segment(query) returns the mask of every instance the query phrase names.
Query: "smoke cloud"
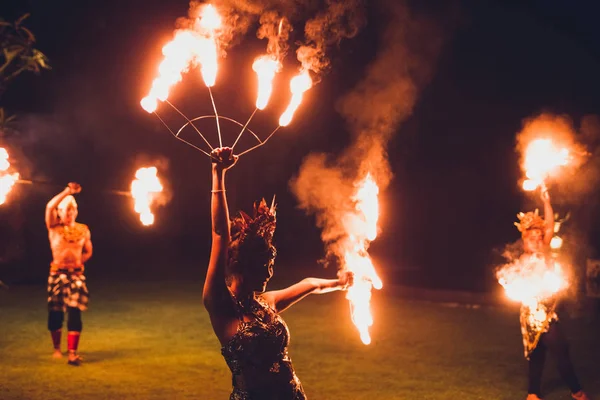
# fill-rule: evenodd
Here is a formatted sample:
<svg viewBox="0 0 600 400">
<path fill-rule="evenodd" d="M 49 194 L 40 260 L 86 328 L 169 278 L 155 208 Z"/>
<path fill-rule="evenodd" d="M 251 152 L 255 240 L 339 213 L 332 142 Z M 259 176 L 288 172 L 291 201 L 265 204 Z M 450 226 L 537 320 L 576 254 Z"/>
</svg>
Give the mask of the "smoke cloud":
<svg viewBox="0 0 600 400">
<path fill-rule="evenodd" d="M 329 65 L 329 60 L 325 51 L 330 47 L 339 44 L 342 39 L 355 37 L 366 22 L 365 16 L 364 1 L 360 0 L 327 0 L 325 10 L 321 11 L 313 18 L 306 22 L 305 27 L 305 44 L 298 48 L 297 53 L 297 58 L 302 65 L 302 70 L 310 70 L 317 74 L 326 70 Z"/>
<path fill-rule="evenodd" d="M 543 113 L 537 116 L 525 119 L 523 123 L 523 129 L 517 134 L 516 143 L 516 150 L 520 155 L 522 164 L 526 147 L 532 140 L 540 138 L 550 138 L 557 146 L 569 148 L 570 157 L 569 164 L 561 168 L 554 177 L 549 177 L 550 191 L 558 196 L 561 202 L 566 204 L 577 205 L 587 200 L 589 196 L 596 192 L 600 179 L 600 118 L 595 115 L 584 116 L 577 126 L 570 117 L 563 115 L 557 115 L 549 113 Z"/>
<path fill-rule="evenodd" d="M 223 20 L 223 27 L 219 30 L 217 38 L 222 57 L 226 55 L 227 49 L 235 45 L 258 23 L 257 38 L 268 40 L 267 54 L 276 55 L 278 60 L 282 60 L 289 48 L 290 33 L 293 29 L 294 24 L 304 23 L 304 37 L 299 40 L 300 44 L 296 51 L 298 60 L 302 66 L 302 70 L 311 70 L 317 75 L 326 71 L 330 63 L 327 53 L 328 48 L 338 45 L 342 39 L 354 37 L 365 24 L 365 0 L 263 0 L 255 1 L 233 0 L 216 0 L 209 3 L 216 7 Z M 191 0 L 188 16 L 179 18 L 176 23 L 176 29 L 194 29 L 196 21 L 206 3 L 196 0 Z"/>
<path fill-rule="evenodd" d="M 291 187 L 299 202 L 299 206 L 309 214 L 315 216 L 317 224 L 322 230 L 322 238 L 326 245 L 327 255 L 341 257 L 340 248 L 347 239 L 346 216 L 355 214 L 355 205 L 351 199 L 356 184 L 369 173 L 382 190 L 388 185 L 392 175 L 387 158 L 387 145 L 402 123 L 411 115 L 420 90 L 428 81 L 433 71 L 433 67 L 442 43 L 440 26 L 426 17 L 412 14 L 405 1 L 381 3 L 380 12 L 383 20 L 387 19 L 379 38 L 378 51 L 375 59 L 369 66 L 363 79 L 337 103 L 337 109 L 346 121 L 347 127 L 353 136 L 353 143 L 338 157 L 326 154 L 310 154 L 304 161 L 297 176 L 291 182 Z"/>
<path fill-rule="evenodd" d="M 273 56 L 277 61 L 281 62 L 287 53 L 289 46 L 289 35 L 292 27 L 287 18 L 280 16 L 278 12 L 274 11 L 268 11 L 261 15 L 259 22 L 260 23 L 260 27 L 257 32 L 257 37 L 260 39 L 268 39 L 267 49 L 267 53 Z"/>
</svg>

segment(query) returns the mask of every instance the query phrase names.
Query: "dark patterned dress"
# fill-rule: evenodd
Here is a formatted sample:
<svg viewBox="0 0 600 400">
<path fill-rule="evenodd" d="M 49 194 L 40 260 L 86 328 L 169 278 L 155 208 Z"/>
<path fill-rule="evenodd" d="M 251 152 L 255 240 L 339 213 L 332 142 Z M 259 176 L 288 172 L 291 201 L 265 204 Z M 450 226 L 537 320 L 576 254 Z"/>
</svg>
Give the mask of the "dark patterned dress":
<svg viewBox="0 0 600 400">
<path fill-rule="evenodd" d="M 534 309 L 524 305 L 521 306 L 520 317 L 521 331 L 523 339 L 524 351 L 524 355 L 526 359 L 529 359 L 531 354 L 538 345 L 541 335 L 549 331 L 551 324 L 558 321 L 558 316 L 555 311 L 556 305 L 556 301 L 552 299 L 545 302 L 538 303 L 536 308 Z"/>
<path fill-rule="evenodd" d="M 520 322 L 524 348 L 524 357 L 529 360 L 531 354 L 538 345 L 541 335 L 549 331 L 551 325 L 559 319 L 556 311 L 557 299 L 552 297 L 538 302 L 533 307 L 522 305 L 520 311 Z M 542 254 L 537 254 L 537 257 L 544 260 L 546 268 L 554 268 L 554 261 L 550 258 Z M 523 255 L 524 258 L 533 256 L 530 255 Z"/>
<path fill-rule="evenodd" d="M 221 351 L 232 373 L 233 391 L 229 400 L 305 400 L 306 396 L 299 380 L 294 371 L 287 349 L 290 339 L 289 331 L 284 321 L 264 300 L 261 296 L 253 295 L 241 300 L 235 300 L 238 317 L 240 321 L 237 332 L 222 349 Z"/>
</svg>

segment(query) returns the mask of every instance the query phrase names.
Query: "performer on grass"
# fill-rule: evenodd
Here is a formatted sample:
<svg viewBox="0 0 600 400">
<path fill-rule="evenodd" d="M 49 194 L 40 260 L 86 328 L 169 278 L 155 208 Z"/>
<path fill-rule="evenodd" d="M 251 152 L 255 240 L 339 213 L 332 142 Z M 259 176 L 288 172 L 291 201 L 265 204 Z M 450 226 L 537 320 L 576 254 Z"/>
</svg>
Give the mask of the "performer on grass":
<svg viewBox="0 0 600 400">
<path fill-rule="evenodd" d="M 290 338 L 289 330 L 279 314 L 310 293 L 323 293 L 345 289 L 352 284 L 353 275 L 349 272 L 340 274 L 338 279 L 307 278 L 285 289 L 266 292 L 266 285 L 272 276 L 276 250 L 272 242 L 276 224 L 274 204 L 269 208 L 264 200 L 255 205 L 253 218 L 243 212 L 230 223 L 225 190 L 225 174 L 237 161 L 230 148 L 219 148 L 212 151 L 212 249 L 203 292 L 204 305 L 208 311 L 214 331 L 222 346 L 222 353 L 232 373 L 233 390 L 229 400 L 268 400 L 273 399 L 298 400 L 306 398 L 303 388 L 295 373 L 287 350 Z"/>
<path fill-rule="evenodd" d="M 92 255 L 92 246 L 90 230 L 85 224 L 75 222 L 78 213 L 77 204 L 73 196 L 81 191 L 81 187 L 76 183 L 69 183 L 67 187 L 48 202 L 46 207 L 45 218 L 52 255 L 52 260 L 48 282 L 48 329 L 50 330 L 54 349 L 53 357 L 62 358 L 61 343 L 61 338 L 64 314 L 68 313 L 68 364 L 78 366 L 81 360 L 77 352 L 82 327 L 81 312 L 87 308 L 89 295 L 84 274 L 84 264 Z"/>
<path fill-rule="evenodd" d="M 556 358 L 560 375 L 570 389 L 573 399 L 580 400 L 587 400 L 591 399 L 582 390 L 570 359 L 568 345 L 556 312 L 557 299 L 553 298 L 538 305 L 545 314 L 547 319 L 541 324 L 532 322 L 536 319 L 529 317 L 536 311 L 522 305 L 520 318 L 522 331 L 525 357 L 529 361 L 528 384 L 528 395 L 527 400 L 538 400 L 542 399 L 541 388 L 542 375 L 547 351 L 553 353 Z M 525 213 L 520 218 L 520 222 L 515 224 L 522 234 L 524 253 L 521 257 L 525 262 L 527 258 L 535 257 L 543 259 L 549 266 L 553 261 L 550 256 L 550 244 L 554 231 L 554 216 L 548 192 L 544 185 L 541 191 L 541 196 L 544 206 L 544 219 L 538 215 L 538 211 Z"/>
</svg>

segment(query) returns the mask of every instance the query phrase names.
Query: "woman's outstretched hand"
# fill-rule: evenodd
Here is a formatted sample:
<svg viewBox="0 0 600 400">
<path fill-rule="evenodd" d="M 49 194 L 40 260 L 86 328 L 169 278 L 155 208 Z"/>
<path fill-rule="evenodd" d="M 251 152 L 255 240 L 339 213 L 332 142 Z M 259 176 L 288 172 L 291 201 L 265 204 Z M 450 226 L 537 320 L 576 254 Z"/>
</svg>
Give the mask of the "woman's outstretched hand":
<svg viewBox="0 0 600 400">
<path fill-rule="evenodd" d="M 233 154 L 233 150 L 228 147 L 221 147 L 213 150 L 210 155 L 213 167 L 214 167 L 220 170 L 226 170 L 234 166 L 238 160 L 238 156 Z"/>
<path fill-rule="evenodd" d="M 354 281 L 354 272 L 347 270 L 339 270 L 337 276 L 338 274 L 338 288 L 341 290 L 346 290 L 353 285 Z"/>
</svg>

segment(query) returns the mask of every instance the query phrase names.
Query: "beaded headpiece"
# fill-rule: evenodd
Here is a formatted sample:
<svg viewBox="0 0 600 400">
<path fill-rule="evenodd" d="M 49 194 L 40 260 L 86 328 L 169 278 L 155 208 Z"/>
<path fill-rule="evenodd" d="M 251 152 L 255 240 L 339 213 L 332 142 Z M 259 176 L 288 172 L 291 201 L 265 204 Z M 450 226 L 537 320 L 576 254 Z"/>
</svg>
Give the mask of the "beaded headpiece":
<svg viewBox="0 0 600 400">
<path fill-rule="evenodd" d="M 272 241 L 276 227 L 276 214 L 275 197 L 270 208 L 264 199 L 254 203 L 254 209 L 252 217 L 243 211 L 239 211 L 239 215 L 232 220 L 231 231 L 232 241 L 237 240 L 242 243 L 247 238 L 252 236 L 262 238 L 270 244 Z"/>
<path fill-rule="evenodd" d="M 525 213 L 521 212 L 517 215 L 519 222 L 515 222 L 514 224 L 521 233 L 522 234 L 529 230 L 534 229 L 539 229 L 543 230 L 545 225 L 545 221 L 539 214 L 539 210 L 537 209 L 533 212 L 529 212 Z"/>
</svg>

